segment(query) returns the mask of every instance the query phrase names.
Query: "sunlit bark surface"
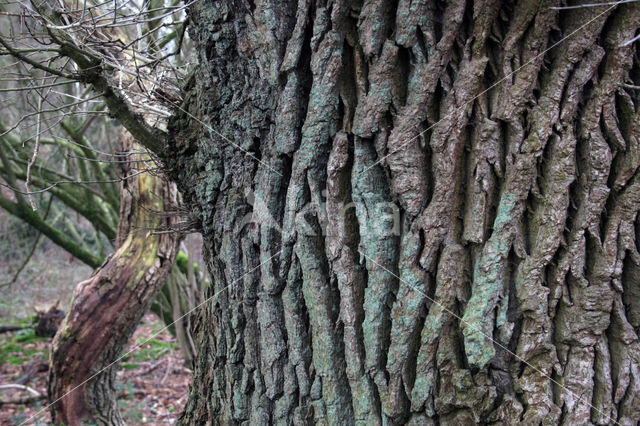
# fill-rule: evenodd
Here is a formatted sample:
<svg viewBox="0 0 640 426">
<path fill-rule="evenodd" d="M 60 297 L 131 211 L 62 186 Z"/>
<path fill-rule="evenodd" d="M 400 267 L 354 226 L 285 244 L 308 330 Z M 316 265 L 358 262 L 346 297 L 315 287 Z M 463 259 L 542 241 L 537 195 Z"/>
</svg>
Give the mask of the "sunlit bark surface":
<svg viewBox="0 0 640 426">
<path fill-rule="evenodd" d="M 186 87 L 185 111 L 173 120 L 167 165 L 201 223 L 212 281 L 208 295 L 213 297 L 196 321 L 197 351 L 194 382 L 182 423 L 377 424 L 488 424 L 635 424 L 640 418 L 640 273 L 639 238 L 640 180 L 638 43 L 625 45 L 640 29 L 639 3 L 556 11 L 554 2 L 466 1 L 200 1 L 189 6 L 190 34 L 197 46 L 199 65 Z"/>
</svg>

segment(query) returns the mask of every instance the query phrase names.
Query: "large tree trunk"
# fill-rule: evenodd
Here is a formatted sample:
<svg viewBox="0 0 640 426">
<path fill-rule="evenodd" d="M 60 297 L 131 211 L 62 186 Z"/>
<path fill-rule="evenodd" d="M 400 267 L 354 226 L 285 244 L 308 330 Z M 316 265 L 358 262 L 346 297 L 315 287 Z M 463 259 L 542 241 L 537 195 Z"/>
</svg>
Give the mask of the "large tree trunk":
<svg viewBox="0 0 640 426">
<path fill-rule="evenodd" d="M 165 280 L 177 254 L 180 238 L 179 234 L 165 231 L 175 222 L 175 218 L 161 214 L 166 209 L 172 210 L 177 204 L 177 189 L 164 178 L 150 173 L 140 173 L 150 165 L 148 156 L 137 155 L 124 165 L 121 192 L 121 204 L 116 251 L 91 277 L 76 287 L 70 309 L 52 344 L 48 392 L 53 423 L 76 425 L 84 422 L 114 425 L 123 424 L 117 405 L 115 390 L 115 377 L 118 361 L 137 325 Z M 124 151 L 140 151 L 139 147 L 128 133 L 123 133 Z"/>
<path fill-rule="evenodd" d="M 548 424 L 635 424 L 640 418 L 640 304 L 640 258 L 639 254 L 640 158 L 637 88 L 622 83 L 640 84 L 637 43 L 625 45 L 640 29 L 639 4 L 554 10 L 552 2 L 371 0 L 363 2 L 299 0 L 243 2 L 239 1 L 196 2 L 189 8 L 190 33 L 197 46 L 199 64 L 186 88 L 185 113 L 172 122 L 173 141 L 166 162 L 201 222 L 211 280 L 210 300 L 196 321 L 197 353 L 194 382 L 182 424 L 280 423 L 391 424 L 541 423 Z"/>
</svg>

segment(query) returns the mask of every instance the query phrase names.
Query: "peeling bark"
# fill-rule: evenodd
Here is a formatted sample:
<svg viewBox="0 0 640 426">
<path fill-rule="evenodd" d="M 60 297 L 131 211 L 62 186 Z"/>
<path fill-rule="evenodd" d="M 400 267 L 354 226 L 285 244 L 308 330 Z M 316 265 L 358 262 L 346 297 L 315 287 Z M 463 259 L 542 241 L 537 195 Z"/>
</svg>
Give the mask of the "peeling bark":
<svg viewBox="0 0 640 426">
<path fill-rule="evenodd" d="M 50 361 L 48 392 L 52 421 L 56 424 L 79 424 L 86 422 L 109 425 L 124 424 L 117 406 L 115 390 L 115 378 L 118 361 L 142 316 L 148 309 L 154 297 L 163 285 L 177 254 L 180 238 L 175 233 L 154 233 L 154 229 L 167 229 L 175 219 L 157 214 L 169 205 L 177 203 L 177 189 L 161 177 L 142 172 L 134 178 L 123 180 L 121 186 L 121 207 L 116 244 L 118 248 L 89 279 L 80 283 L 74 291 L 70 310 L 53 340 Z M 123 164 L 123 175 L 136 174 L 138 164 L 145 167 L 141 160 Z M 122 132 L 124 151 L 136 150 L 133 139 L 129 134 Z"/>
</svg>

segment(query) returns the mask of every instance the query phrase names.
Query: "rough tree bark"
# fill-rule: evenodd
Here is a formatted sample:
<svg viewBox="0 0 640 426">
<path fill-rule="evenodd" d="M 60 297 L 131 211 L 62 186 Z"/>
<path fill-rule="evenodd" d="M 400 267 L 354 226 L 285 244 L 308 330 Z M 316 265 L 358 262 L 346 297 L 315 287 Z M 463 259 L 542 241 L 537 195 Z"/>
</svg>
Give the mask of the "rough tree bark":
<svg viewBox="0 0 640 426">
<path fill-rule="evenodd" d="M 116 364 L 141 318 L 164 283 L 177 254 L 180 237 L 177 233 L 153 232 L 159 229 L 169 229 L 176 219 L 158 213 L 177 205 L 177 189 L 164 178 L 148 173 L 136 174 L 149 165 L 140 161 L 145 157 L 137 154 L 130 162 L 123 164 L 123 176 L 136 176 L 122 181 L 120 194 L 121 202 L 116 251 L 90 278 L 76 287 L 70 309 L 52 344 L 48 390 L 49 401 L 54 403 L 50 408 L 54 424 L 79 424 L 86 422 L 113 425 L 123 424 L 117 405 L 115 390 Z M 139 147 L 128 133 L 123 132 L 124 151 L 138 151 Z"/>
<path fill-rule="evenodd" d="M 198 1 L 189 7 L 190 33 L 197 47 L 199 63 L 185 89 L 184 112 L 173 120 L 166 164 L 201 222 L 211 279 L 210 300 L 196 321 L 197 353 L 194 382 L 181 424 L 308 424 L 466 424 L 470 422 L 512 424 L 635 424 L 640 418 L 640 305 L 636 302 L 640 291 L 640 180 L 638 43 L 630 43 L 640 28 L 639 4 L 555 10 L 551 1 L 408 1 Z"/>
</svg>

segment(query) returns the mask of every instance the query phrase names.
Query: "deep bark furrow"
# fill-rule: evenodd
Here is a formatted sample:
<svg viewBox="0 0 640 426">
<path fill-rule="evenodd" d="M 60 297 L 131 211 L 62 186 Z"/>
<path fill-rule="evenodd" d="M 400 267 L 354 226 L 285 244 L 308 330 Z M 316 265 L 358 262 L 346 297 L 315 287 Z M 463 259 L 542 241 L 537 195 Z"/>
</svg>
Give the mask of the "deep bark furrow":
<svg viewBox="0 0 640 426">
<path fill-rule="evenodd" d="M 258 180 L 253 197 L 252 212 L 249 225 L 241 222 L 240 226 L 248 226 L 255 227 L 258 223 L 262 225 L 262 232 L 258 233 L 255 229 L 250 235 L 256 240 L 260 239 L 260 281 L 257 296 L 256 313 L 260 331 L 259 345 L 261 358 L 261 369 L 266 391 L 266 397 L 273 401 L 277 401 L 275 409 L 276 421 L 286 422 L 293 408 L 291 397 L 292 387 L 285 388 L 285 382 L 287 362 L 287 343 L 283 303 L 281 292 L 286 282 L 284 277 L 280 276 L 281 272 L 275 259 L 278 255 L 278 248 L 280 244 L 280 225 L 275 218 L 280 218 L 284 209 L 284 188 L 285 162 L 277 152 L 272 156 L 265 157 L 263 161 L 269 161 L 269 168 L 261 164 L 257 176 L 264 176 Z"/>
<path fill-rule="evenodd" d="M 288 284 L 283 293 L 283 302 L 285 309 L 285 323 L 287 328 L 289 347 L 288 356 L 290 365 L 295 372 L 295 383 L 297 388 L 298 398 L 297 405 L 292 416 L 295 424 L 304 424 L 312 418 L 313 414 L 310 403 L 312 376 L 310 372 L 311 358 L 312 353 L 310 339 L 310 332 L 307 327 L 306 314 L 301 307 L 305 304 L 302 289 L 302 274 L 299 263 L 296 261 L 292 267 L 287 278 Z"/>
<path fill-rule="evenodd" d="M 408 397 L 415 378 L 413 370 L 420 344 L 420 334 L 429 303 L 426 296 L 433 293 L 433 276 L 421 268 L 417 260 L 421 248 L 419 232 L 415 231 L 406 233 L 401 244 L 402 249 L 399 262 L 400 280 L 397 299 L 393 306 L 391 315 L 392 319 L 391 342 L 386 366 L 389 376 L 387 396 L 388 400 L 385 409 L 386 414 L 391 417 L 397 417 L 407 414 L 408 404 Z"/>
<path fill-rule="evenodd" d="M 608 99 L 603 91 L 623 75 L 631 64 L 630 57 L 620 53 L 621 40 L 629 36 L 629 27 L 637 26 L 637 9 L 630 14 L 628 24 L 622 24 L 618 16 L 614 16 L 607 37 L 614 39 L 608 42 L 617 46 L 610 49 L 604 59 L 605 68 L 600 87 L 592 93 L 586 108 L 582 138 L 602 148 L 598 151 L 592 148 L 589 154 L 594 172 L 589 173 L 593 182 L 582 184 L 592 193 L 584 197 L 578 209 L 574 226 L 569 238 L 570 245 L 566 256 L 577 260 L 587 252 L 588 263 L 581 269 L 571 266 L 572 276 L 568 281 L 571 298 L 563 298 L 560 302 L 560 308 L 556 323 L 556 337 L 561 343 L 560 360 L 565 372 L 562 383 L 568 389 L 560 389 L 560 399 L 565 403 L 566 421 L 585 421 L 591 413 L 601 423 L 611 422 L 607 415 L 619 415 L 606 391 L 610 385 L 609 370 L 596 363 L 609 355 L 604 352 L 598 354 L 599 335 L 609 327 L 611 306 L 614 295 L 611 286 L 615 281 L 615 264 L 617 260 L 617 233 L 618 223 L 607 218 L 606 224 L 600 224 L 607 197 L 619 195 L 611 192 L 607 185 L 615 144 L 608 146 L 604 131 L 600 127 L 600 118 Z M 568 378 L 568 371 L 581 367 L 581 380 Z M 587 392 L 578 403 L 574 395 L 582 393 L 585 388 L 594 390 Z M 607 226 L 614 235 L 602 235 Z M 608 213 L 614 220 L 616 208 Z M 592 400 L 596 409 L 589 406 Z M 618 198 L 617 207 L 622 200 Z"/>
<path fill-rule="evenodd" d="M 358 225 L 351 196 L 351 170 L 352 164 L 349 160 L 350 141 L 344 132 L 340 132 L 335 137 L 331 154 L 328 163 L 327 194 L 326 208 L 327 214 L 326 252 L 331 265 L 333 277 L 337 282 L 340 293 L 340 319 L 344 325 L 344 344 L 346 371 L 351 389 L 355 421 L 374 425 L 379 419 L 378 405 L 373 382 L 365 370 L 365 351 L 362 324 L 364 317 L 363 303 L 365 278 L 364 271 L 357 258 L 359 236 Z"/>
<path fill-rule="evenodd" d="M 593 13 L 581 14 L 570 21 L 569 30 L 575 31 L 583 21 L 597 18 L 591 23 L 592 31 L 588 37 L 581 38 L 579 43 L 568 41 L 567 46 L 556 58 L 542 91 L 540 99 L 531 116 L 532 128 L 540 130 L 531 134 L 524 142 L 521 150 L 540 153 L 546 140 L 548 156 L 543 174 L 537 178 L 542 182 L 541 187 L 534 186 L 533 190 L 540 193 L 532 221 L 529 253 L 519 265 L 515 283 L 518 300 L 524 319 L 518 343 L 517 354 L 521 359 L 529 362 L 533 367 L 526 367 L 519 381 L 540 384 L 525 389 L 522 396 L 527 403 L 526 419 L 558 419 L 560 411 L 553 402 L 551 384 L 546 379 L 553 374 L 553 366 L 557 361 L 555 349 L 552 343 L 550 320 L 547 315 L 548 287 L 543 285 L 545 269 L 558 248 L 564 230 L 569 204 L 569 186 L 573 182 L 575 173 L 575 159 L 573 155 L 577 141 L 570 124 L 574 118 L 569 112 L 577 110 L 578 95 L 571 97 L 573 87 L 581 87 L 591 78 L 602 55 L 598 52 L 591 56 L 585 52 L 604 23 L 606 16 Z M 582 61 L 574 71 L 574 62 L 584 57 Z M 560 119 L 561 110 L 563 115 L 561 125 L 556 124 Z M 563 130 L 554 130 L 561 126 Z M 568 83 L 570 75 L 573 79 Z"/>
<path fill-rule="evenodd" d="M 379 388 L 384 386 L 384 369 L 389 342 L 390 314 L 392 298 L 398 287 L 397 279 L 386 271 L 396 269 L 398 241 L 394 231 L 395 217 L 390 209 L 394 207 L 388 192 L 388 183 L 381 166 L 375 164 L 375 150 L 370 140 L 365 140 L 355 137 L 354 146 L 354 161 L 351 180 L 353 201 L 355 205 L 355 211 L 359 226 L 359 234 L 360 238 L 358 250 L 366 256 L 362 259 L 367 271 L 367 286 L 364 290 L 363 308 L 364 312 L 363 330 L 365 353 L 365 370 L 376 383 Z"/>
<path fill-rule="evenodd" d="M 455 215 L 460 214 L 454 208 L 462 178 L 461 167 L 464 162 L 462 154 L 466 136 L 464 130 L 476 91 L 487 60 L 483 58 L 473 61 L 468 59 L 471 55 L 468 49 L 460 67 L 460 74 L 465 76 L 464 80 L 457 80 L 454 84 L 451 93 L 444 99 L 441 107 L 443 117 L 436 125 L 431 136 L 432 166 L 434 170 L 434 187 L 432 196 L 428 206 L 416 221 L 424 236 L 425 243 L 419 256 L 421 266 L 411 264 L 418 259 L 418 252 L 415 246 L 418 238 L 417 233 L 408 232 L 404 239 L 401 264 L 401 283 L 398 295 L 398 303 L 394 304 L 393 317 L 400 319 L 393 322 L 391 336 L 392 342 L 388 362 L 388 366 L 391 377 L 389 381 L 390 390 L 388 416 L 395 417 L 405 414 L 409 405 L 406 401 L 405 393 L 410 393 L 412 364 L 415 360 L 418 349 L 416 338 L 422 324 L 428 288 L 430 279 L 420 267 L 434 275 L 436 271 L 436 260 L 442 243 L 456 219 Z M 404 184 L 412 188 L 413 180 Z M 481 40 L 475 40 L 481 45 Z"/>
<path fill-rule="evenodd" d="M 435 46 L 423 46 L 417 42 L 410 47 L 416 58 L 416 65 L 407 77 L 407 97 L 405 105 L 396 106 L 398 113 L 389 132 L 386 148 L 382 153 L 387 155 L 384 159 L 391 174 L 391 188 L 396 196 L 401 207 L 414 217 L 418 215 L 423 208 L 428 195 L 426 186 L 427 166 L 420 139 L 421 128 L 427 117 L 427 110 L 430 105 L 440 77 L 445 73 L 446 66 L 450 62 L 457 32 L 462 24 L 464 13 L 464 1 L 460 0 L 449 3 L 443 13 L 443 18 L 446 30 Z M 416 22 L 397 22 L 397 26 L 416 25 Z"/>
<path fill-rule="evenodd" d="M 188 95 L 185 107 L 257 157 L 262 164 L 206 129 L 190 129 L 186 117 L 176 117 L 176 150 L 187 156 L 169 162 L 202 224 L 213 280 L 210 294 L 232 285 L 210 304 L 198 322 L 199 350 L 211 363 L 197 363 L 194 386 L 183 422 L 243 423 L 440 424 L 481 423 L 634 423 L 640 418 L 638 373 L 640 313 L 635 306 L 640 268 L 638 211 L 640 154 L 637 93 L 620 85 L 638 72 L 637 47 L 621 45 L 640 29 L 638 5 L 554 10 L 551 2 L 490 2 L 368 1 L 362 2 L 300 0 L 282 5 L 275 2 L 194 4 L 189 11 L 200 59 L 194 84 L 199 97 Z M 241 275 L 265 261 L 255 272 Z"/>
</svg>

